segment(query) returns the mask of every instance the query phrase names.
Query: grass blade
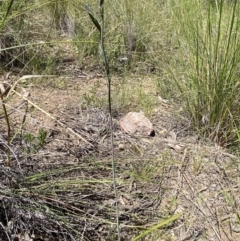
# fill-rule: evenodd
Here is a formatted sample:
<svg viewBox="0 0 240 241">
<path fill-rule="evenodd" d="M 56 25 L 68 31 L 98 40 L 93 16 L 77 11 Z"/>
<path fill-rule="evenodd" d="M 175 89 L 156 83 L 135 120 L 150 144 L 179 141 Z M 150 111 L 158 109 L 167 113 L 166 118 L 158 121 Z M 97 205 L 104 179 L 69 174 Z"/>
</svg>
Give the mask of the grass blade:
<svg viewBox="0 0 240 241">
<path fill-rule="evenodd" d="M 178 213 L 180 214 L 177 214 L 165 220 L 150 228 L 133 239 L 132 240 L 132 241 L 136 241 L 142 238 L 143 238 L 154 231 L 164 226 L 165 225 L 167 225 L 176 220 L 182 215 L 182 213 Z"/>
</svg>

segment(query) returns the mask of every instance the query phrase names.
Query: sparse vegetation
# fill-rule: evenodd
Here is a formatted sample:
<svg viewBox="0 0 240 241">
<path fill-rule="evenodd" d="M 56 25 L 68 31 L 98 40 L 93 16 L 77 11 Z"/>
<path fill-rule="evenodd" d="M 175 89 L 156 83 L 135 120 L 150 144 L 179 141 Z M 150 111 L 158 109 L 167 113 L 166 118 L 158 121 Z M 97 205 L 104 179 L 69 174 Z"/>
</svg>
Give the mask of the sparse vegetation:
<svg viewBox="0 0 240 241">
<path fill-rule="evenodd" d="M 25 146 L 24 150 L 27 154 L 31 153 L 31 152 L 35 154 L 42 148 L 45 143 L 47 135 L 47 131 L 41 128 L 38 132 L 36 136 L 35 137 L 32 133 L 28 133 L 28 132 L 23 135 L 23 138 L 25 142 Z"/>
<path fill-rule="evenodd" d="M 0 84 L 1 104 L 3 108 L 0 112 L 0 240 L 46 240 L 50 237 L 54 240 L 144 240 L 149 241 L 166 240 L 239 240 L 240 220 L 239 194 L 240 187 L 239 176 L 239 109 L 240 15 L 240 2 L 236 0 L 160 0 L 84 1 L 71 0 L 31 1 L 20 0 L 16 1 L 1 1 L 0 6 Z M 143 111 L 153 124 L 156 134 L 154 138 L 125 133 L 119 126 L 119 119 L 130 111 Z M 109 102 L 113 133 L 113 144 L 109 127 Z M 116 170 L 113 182 L 111 170 Z M 99 59 L 99 30 L 101 42 Z M 116 216 L 116 203 L 120 211 Z M 90 6 L 87 12 L 83 4 Z M 112 150 L 116 157 L 111 160 Z M 104 19 L 102 6 L 104 2 Z"/>
</svg>

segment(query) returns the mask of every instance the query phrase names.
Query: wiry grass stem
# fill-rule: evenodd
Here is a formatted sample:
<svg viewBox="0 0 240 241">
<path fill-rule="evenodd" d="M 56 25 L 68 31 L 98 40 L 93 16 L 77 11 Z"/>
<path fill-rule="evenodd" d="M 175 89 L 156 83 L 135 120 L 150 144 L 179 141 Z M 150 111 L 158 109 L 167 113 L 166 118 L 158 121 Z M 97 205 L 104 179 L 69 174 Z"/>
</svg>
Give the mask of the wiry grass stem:
<svg viewBox="0 0 240 241">
<path fill-rule="evenodd" d="M 10 138 L 11 130 L 9 120 L 8 115 L 4 101 L 3 95 L 1 89 L 0 90 L 0 97 L 2 102 L 3 112 L 4 110 L 4 115 L 6 120 L 7 126 L 7 142 L 8 146 L 7 155 L 7 165 L 10 166 Z"/>
<path fill-rule="evenodd" d="M 100 10 L 101 24 L 99 24 L 98 20 L 95 18 L 92 12 L 88 6 L 86 6 L 86 9 L 93 23 L 94 23 L 98 30 L 100 34 L 99 46 L 100 56 L 103 62 L 105 71 L 106 73 L 108 89 L 108 104 L 110 119 L 111 139 L 112 160 L 112 168 L 113 184 L 115 196 L 116 210 L 116 220 L 118 237 L 118 241 L 120 241 L 120 234 L 119 213 L 118 201 L 117 188 L 115 166 L 114 153 L 113 140 L 114 142 L 113 133 L 113 120 L 112 113 L 111 92 L 111 78 L 109 66 L 108 61 L 106 55 L 104 43 L 104 10 L 103 3 L 104 5 L 104 0 L 100 0 Z"/>
</svg>

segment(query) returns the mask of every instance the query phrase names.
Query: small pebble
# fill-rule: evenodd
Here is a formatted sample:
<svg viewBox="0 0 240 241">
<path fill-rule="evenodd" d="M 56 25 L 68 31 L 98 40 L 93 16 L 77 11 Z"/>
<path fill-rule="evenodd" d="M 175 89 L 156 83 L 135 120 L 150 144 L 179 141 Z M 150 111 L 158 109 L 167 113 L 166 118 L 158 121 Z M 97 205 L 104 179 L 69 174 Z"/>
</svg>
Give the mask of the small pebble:
<svg viewBox="0 0 240 241">
<path fill-rule="evenodd" d="M 118 145 L 119 149 L 120 150 L 124 150 L 124 144 L 121 143 Z"/>
</svg>

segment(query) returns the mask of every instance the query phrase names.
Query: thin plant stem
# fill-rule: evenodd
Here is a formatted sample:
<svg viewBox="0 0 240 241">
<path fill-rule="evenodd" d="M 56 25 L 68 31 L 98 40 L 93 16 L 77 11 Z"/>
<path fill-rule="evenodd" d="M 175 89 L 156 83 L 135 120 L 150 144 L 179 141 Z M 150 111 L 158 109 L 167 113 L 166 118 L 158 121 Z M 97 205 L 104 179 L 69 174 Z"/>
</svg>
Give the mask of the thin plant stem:
<svg viewBox="0 0 240 241">
<path fill-rule="evenodd" d="M 7 141 L 8 145 L 7 156 L 7 165 L 10 166 L 10 136 L 11 132 L 9 120 L 6 108 L 4 101 L 3 94 L 0 88 L 0 100 L 1 98 L 4 114 L 6 120 L 7 126 Z M 7 19 L 11 11 L 14 1 L 15 0 L 10 0 L 6 13 L 0 24 L 0 30 L 2 30 Z"/>
<path fill-rule="evenodd" d="M 0 24 L 0 30 L 2 30 L 2 28 L 3 28 L 8 16 L 9 16 L 10 13 L 14 2 L 14 0 L 11 0 L 9 3 L 6 13 Z"/>
<path fill-rule="evenodd" d="M 1 89 L 0 90 L 0 96 L 2 103 L 2 105 L 4 113 L 5 118 L 7 125 L 7 141 L 8 145 L 7 156 L 7 165 L 10 166 L 10 138 L 11 130 L 8 116 L 6 108 L 4 101 L 3 95 Z"/>
<path fill-rule="evenodd" d="M 119 214 L 118 199 L 117 190 L 116 175 L 115 166 L 114 149 L 113 144 L 114 140 L 113 135 L 113 119 L 112 114 L 111 93 L 111 78 L 109 66 L 108 61 L 106 55 L 104 44 L 104 8 L 103 6 L 104 0 L 100 0 L 100 8 L 101 24 L 99 24 L 98 20 L 95 18 L 91 10 L 88 6 L 85 6 L 88 13 L 92 21 L 97 28 L 100 33 L 99 48 L 100 52 L 100 56 L 103 62 L 107 80 L 108 88 L 108 104 L 110 119 L 111 140 L 112 160 L 112 170 L 113 184 L 115 196 L 116 210 L 116 223 L 117 227 L 118 241 L 120 241 L 120 231 Z"/>
<path fill-rule="evenodd" d="M 112 113 L 111 94 L 111 78 L 109 66 L 108 61 L 106 55 L 104 44 L 104 12 L 103 1 L 101 1 L 100 6 L 100 10 L 101 20 L 102 24 L 100 34 L 100 48 L 101 54 L 103 61 L 108 83 L 108 104 L 110 119 L 111 138 L 112 162 L 112 172 L 114 191 L 115 195 L 116 211 L 117 232 L 118 234 L 118 241 L 120 241 L 119 214 L 118 202 L 117 189 L 116 177 L 114 152 L 113 141 L 114 143 L 113 132 L 113 120 Z"/>
</svg>

